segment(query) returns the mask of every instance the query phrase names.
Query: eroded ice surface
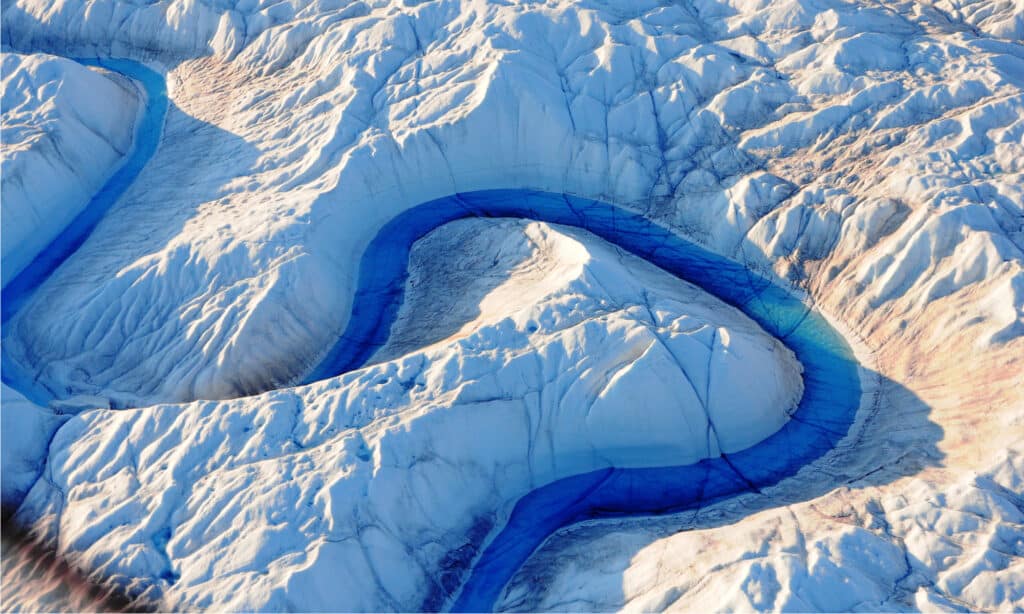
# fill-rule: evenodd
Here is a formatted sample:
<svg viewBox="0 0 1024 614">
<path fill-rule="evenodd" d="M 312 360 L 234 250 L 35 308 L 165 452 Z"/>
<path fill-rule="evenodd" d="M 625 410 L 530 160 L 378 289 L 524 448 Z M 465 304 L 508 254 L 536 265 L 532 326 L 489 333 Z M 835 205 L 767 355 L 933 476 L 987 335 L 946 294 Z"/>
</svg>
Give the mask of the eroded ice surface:
<svg viewBox="0 0 1024 614">
<path fill-rule="evenodd" d="M 663 521 L 708 546 L 720 531 L 743 536 L 739 554 L 809 549 L 792 560 L 816 570 L 854 559 L 847 548 L 879 553 L 877 565 L 863 565 L 859 608 L 914 607 L 948 602 L 970 608 L 1020 606 L 1020 524 L 1007 507 L 968 531 L 956 515 L 937 514 L 955 490 L 969 515 L 985 509 L 989 489 L 1018 508 L 1022 491 L 1018 456 L 1023 439 L 1024 269 L 1023 260 L 1024 60 L 1020 3 L 979 1 L 887 2 L 704 0 L 684 5 L 663 2 L 504 4 L 466 1 L 421 3 L 190 2 L 171 0 L 144 5 L 19 0 L 3 6 L 3 40 L 21 51 L 45 50 L 70 56 L 118 55 L 164 64 L 172 103 L 158 153 L 90 239 L 4 328 L 4 354 L 58 396 L 143 407 L 158 402 L 231 397 L 290 385 L 311 372 L 346 326 L 361 255 L 377 230 L 401 212 L 437 197 L 478 189 L 523 188 L 588 197 L 628 207 L 715 252 L 797 284 L 844 332 L 882 383 L 841 448 L 774 489 Z M 639 534 L 668 553 L 657 565 L 604 574 L 591 559 L 579 558 L 570 574 L 559 556 L 532 562 L 537 577 L 593 582 L 604 596 L 582 598 L 613 608 L 639 595 L 686 610 L 705 604 L 686 582 L 667 582 L 664 597 L 636 584 L 659 585 L 658 573 L 704 574 L 715 593 L 762 606 L 816 602 L 794 574 L 741 564 L 692 568 L 681 544 Z M 87 558 L 102 566 L 149 530 L 134 522 L 151 501 L 123 498 L 125 527 L 104 541 L 60 540 L 59 549 L 72 554 L 91 542 Z M 181 570 L 200 576 L 277 546 L 273 532 L 254 529 L 206 570 Z M 802 532 L 762 531 L 758 511 L 782 505 Z M 560 598 L 517 581 L 511 603 L 554 605 Z M 256 432 L 247 445 L 279 454 L 290 444 Z M 927 572 L 902 574 L 895 555 L 938 563 Z M 271 489 L 273 472 L 256 481 L 238 478 L 238 498 L 255 498 L 253 483 Z M 138 570 L 163 569 L 145 557 L 161 548 L 161 537 L 138 551 Z M 905 491 L 936 499 L 935 506 L 892 504 Z M 305 561 L 282 557 L 274 573 L 301 575 Z M 268 566 L 238 575 L 237 592 L 259 581 Z M 958 566 L 954 582 L 942 579 L 962 552 L 983 562 Z M 269 397 L 230 402 L 256 416 Z M 375 587 L 369 561 L 350 572 Z M 845 547 L 830 547 L 818 537 L 841 534 Z M 708 560 L 731 561 L 731 552 L 709 550 Z M 171 582 L 138 574 L 123 582 Z M 372 395 L 373 384 L 365 381 L 352 395 Z M 101 411 L 88 420 L 129 420 Z M 479 545 L 486 526 L 465 537 Z M 203 450 L 182 444 L 183 458 Z M 843 585 L 821 580 L 830 595 Z"/>
<path fill-rule="evenodd" d="M 518 6 L 443 2 L 399 10 L 386 3 L 349 8 L 249 3 L 227 12 L 202 3 L 169 3 L 173 10 L 121 6 L 86 13 L 77 2 L 55 6 L 24 1 L 6 10 L 4 26 L 13 45 L 47 44 L 48 26 L 62 33 L 62 49 L 162 49 L 172 59 L 215 52 L 215 57 L 181 62 L 169 75 L 175 92 L 162 150 L 115 210 L 119 221 L 97 235 L 36 299 L 45 309 L 26 308 L 14 322 L 5 342 L 9 353 L 60 395 L 108 393 L 121 405 L 236 396 L 296 381 L 321 357 L 326 341 L 343 329 L 359 254 L 376 229 L 397 212 L 435 197 L 478 188 L 530 187 L 629 204 L 729 256 L 820 286 L 817 297 L 865 329 L 898 325 L 907 311 L 975 284 L 982 321 L 966 315 L 949 328 L 986 327 L 970 337 L 1002 343 L 1018 337 L 1020 211 L 1020 60 L 1013 42 L 961 33 L 962 27 L 939 10 L 829 3 L 819 6 L 711 2 L 688 10 L 674 5 Z"/>
<path fill-rule="evenodd" d="M 971 610 L 1010 611 L 1019 608 L 1024 590 L 1019 579 L 1024 569 L 1020 548 L 1024 525 L 1020 502 L 1022 460 L 1019 453 L 1009 452 L 988 470 L 964 477 L 940 489 L 924 480 L 912 480 L 898 492 L 875 491 L 867 502 L 844 488 L 814 505 L 758 512 L 738 523 L 731 522 L 744 507 L 715 506 L 669 521 L 652 519 L 583 524 L 557 533 L 523 568 L 495 609 L 502 611 L 804 611 L 913 610 L 937 612 Z"/>
</svg>

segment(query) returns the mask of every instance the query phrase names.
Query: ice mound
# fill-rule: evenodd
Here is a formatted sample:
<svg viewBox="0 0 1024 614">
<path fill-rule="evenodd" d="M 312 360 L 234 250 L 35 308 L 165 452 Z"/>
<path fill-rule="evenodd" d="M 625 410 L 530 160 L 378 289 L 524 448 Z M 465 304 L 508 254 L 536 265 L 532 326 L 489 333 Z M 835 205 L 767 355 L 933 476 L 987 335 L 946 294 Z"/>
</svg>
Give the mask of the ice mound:
<svg viewBox="0 0 1024 614">
<path fill-rule="evenodd" d="M 140 106 L 138 93 L 132 84 L 119 75 L 87 68 L 74 61 L 44 54 L 26 55 L 4 51 L 0 56 L 2 64 L 2 153 L 0 157 L 3 196 L 2 205 L 2 281 L 5 286 L 76 217 L 115 169 L 132 145 L 136 117 Z"/>
<path fill-rule="evenodd" d="M 406 300 L 391 343 L 377 354 L 394 359 L 313 385 L 232 401 L 157 406 L 140 410 L 93 410 L 72 418 L 56 435 L 46 470 L 17 515 L 77 554 L 77 562 L 173 609 L 414 610 L 451 592 L 484 536 L 525 492 L 552 480 L 605 467 L 678 465 L 743 449 L 765 438 L 785 423 L 802 394 L 801 368 L 790 351 L 741 313 L 695 287 L 584 232 L 529 221 L 468 219 L 440 227 L 413 247 Z M 442 292 L 461 298 L 458 309 L 428 311 L 420 322 L 412 308 L 434 303 Z M 454 333 L 432 340 L 437 329 Z"/>
</svg>

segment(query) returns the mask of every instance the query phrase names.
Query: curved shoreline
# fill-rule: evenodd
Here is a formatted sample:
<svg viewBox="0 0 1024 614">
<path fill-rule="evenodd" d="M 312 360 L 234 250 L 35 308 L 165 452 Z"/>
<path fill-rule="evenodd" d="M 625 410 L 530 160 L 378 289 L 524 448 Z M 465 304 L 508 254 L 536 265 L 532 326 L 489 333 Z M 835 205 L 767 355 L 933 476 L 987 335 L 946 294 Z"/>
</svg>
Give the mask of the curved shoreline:
<svg viewBox="0 0 1024 614">
<path fill-rule="evenodd" d="M 575 196 L 520 189 L 501 189 L 456 194 L 415 206 L 394 217 L 380 229 L 363 254 L 347 329 L 302 383 L 312 382 L 360 368 L 387 339 L 403 295 L 409 251 L 414 241 L 444 223 L 468 217 L 518 217 L 583 228 L 734 305 L 792 350 L 804 368 L 804 394 L 792 419 L 775 434 L 746 450 L 691 465 L 635 469 L 607 468 L 558 480 L 527 493 L 516 503 L 504 527 L 495 533 L 476 560 L 456 560 L 457 569 L 471 569 L 451 609 L 475 611 L 490 610 L 508 581 L 545 538 L 558 528 L 591 518 L 646 515 L 680 511 L 774 484 L 831 451 L 850 429 L 861 403 L 860 368 L 850 345 L 825 318 L 792 293 L 742 265 L 692 243 L 639 214 L 614 205 Z M 82 212 L 22 273 L 3 289 L 3 323 L 7 322 L 51 273 L 84 242 L 103 216 L 133 181 L 156 150 L 168 102 L 164 77 L 141 64 L 126 60 L 83 60 L 133 78 L 145 88 L 147 100 L 132 153 Z M 34 381 L 19 372 L 3 352 L 3 381 L 34 401 L 45 396 Z M 425 610 L 442 607 L 450 601 L 446 595 L 433 595 L 424 605 Z"/>
</svg>

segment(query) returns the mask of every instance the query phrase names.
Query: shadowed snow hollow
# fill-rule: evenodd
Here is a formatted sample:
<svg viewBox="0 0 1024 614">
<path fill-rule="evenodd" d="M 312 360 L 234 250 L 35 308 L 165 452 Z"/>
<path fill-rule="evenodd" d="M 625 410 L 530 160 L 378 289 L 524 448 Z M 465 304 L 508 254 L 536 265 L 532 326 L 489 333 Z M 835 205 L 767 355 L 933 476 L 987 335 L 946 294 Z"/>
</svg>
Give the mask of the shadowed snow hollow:
<svg viewBox="0 0 1024 614">
<path fill-rule="evenodd" d="M 45 479 L 38 482 L 17 514 L 26 523 L 45 521 L 64 546 L 81 553 L 86 567 L 108 576 L 152 585 L 144 597 L 163 595 L 171 609 L 415 610 L 437 593 L 448 593 L 446 569 L 457 575 L 474 550 L 490 526 L 501 522 L 519 496 L 553 480 L 605 467 L 680 465 L 749 447 L 781 428 L 800 399 L 803 385 L 793 354 L 738 311 L 702 291 L 582 231 L 522 221 L 470 219 L 442 226 L 414 246 L 405 309 L 395 325 L 395 342 L 379 352 L 392 360 L 309 386 L 229 402 L 85 412 L 70 420 L 56 435 Z M 436 300 L 443 292 L 459 298 L 459 309 L 448 311 Z M 414 308 L 430 304 L 425 323 L 415 323 Z"/>
</svg>

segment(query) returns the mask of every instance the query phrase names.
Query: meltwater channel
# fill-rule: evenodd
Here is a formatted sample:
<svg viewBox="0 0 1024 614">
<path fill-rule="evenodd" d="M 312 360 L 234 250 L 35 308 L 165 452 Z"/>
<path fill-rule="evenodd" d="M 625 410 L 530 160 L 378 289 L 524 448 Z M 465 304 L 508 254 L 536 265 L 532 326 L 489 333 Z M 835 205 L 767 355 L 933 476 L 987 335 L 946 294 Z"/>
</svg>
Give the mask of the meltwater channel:
<svg viewBox="0 0 1024 614">
<path fill-rule="evenodd" d="M 305 379 L 307 383 L 360 368 L 386 341 L 402 300 L 409 254 L 413 242 L 442 224 L 468 217 L 509 217 L 530 219 L 582 228 L 641 257 L 738 308 L 791 349 L 804 367 L 804 394 L 791 420 L 772 436 L 743 451 L 689 465 L 636 469 L 609 468 L 561 479 L 530 492 L 517 502 L 505 526 L 496 532 L 476 560 L 463 562 L 471 570 L 451 608 L 457 611 L 490 611 L 505 585 L 539 545 L 557 529 L 586 519 L 647 515 L 682 511 L 777 483 L 828 452 L 848 433 L 861 402 L 860 372 L 851 347 L 824 317 L 795 294 L 735 261 L 713 253 L 633 211 L 611 204 L 570 195 L 519 189 L 498 189 L 455 194 L 410 208 L 388 222 L 372 241 L 362 257 L 349 325 L 321 362 Z M 141 64 L 126 60 L 77 60 L 83 64 L 100 66 L 132 78 L 146 90 L 146 107 L 131 154 L 80 215 L 21 273 L 3 289 L 3 323 L 16 314 L 35 290 L 84 242 L 99 221 L 137 176 L 157 148 L 168 103 L 164 77 Z M 49 394 L 20 374 L 4 355 L 2 380 L 38 403 L 46 404 Z"/>
<path fill-rule="evenodd" d="M 456 611 L 490 611 L 503 588 L 531 554 L 554 530 L 583 520 L 606 517 L 638 516 L 682 511 L 774 484 L 830 451 L 847 434 L 861 402 L 861 375 L 851 347 L 823 316 L 796 295 L 737 262 L 711 252 L 636 213 L 611 204 L 570 195 L 519 189 L 503 189 L 458 193 L 410 208 L 389 221 L 371 242 L 361 261 L 357 288 L 347 329 L 306 381 L 313 382 L 361 367 L 386 341 L 402 300 L 409 253 L 413 242 L 442 224 L 468 217 L 500 217 L 523 218 L 582 228 L 648 261 L 735 306 L 792 350 L 804 368 L 804 393 L 795 413 L 783 428 L 750 449 L 689 465 L 651 468 L 610 468 L 561 479 L 530 492 L 516 504 L 507 523 L 491 540 L 475 563 L 452 608 Z"/>
<path fill-rule="evenodd" d="M 165 80 L 162 75 L 138 62 L 123 59 L 71 58 L 82 65 L 100 67 L 120 74 L 134 81 L 145 95 L 145 105 L 140 115 L 131 149 L 122 163 L 79 214 L 15 277 L 2 290 L 0 297 L 0 311 L 6 335 L 8 322 L 25 304 L 42 283 L 83 244 L 107 212 L 134 181 L 157 149 L 159 143 L 168 106 Z M 20 392 L 28 399 L 40 405 L 47 405 L 53 397 L 52 393 L 23 373 L 16 363 L 8 358 L 5 350 L 2 355 L 2 381 Z"/>
</svg>

